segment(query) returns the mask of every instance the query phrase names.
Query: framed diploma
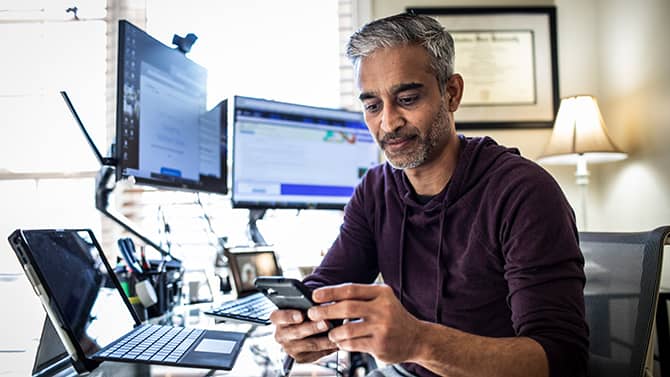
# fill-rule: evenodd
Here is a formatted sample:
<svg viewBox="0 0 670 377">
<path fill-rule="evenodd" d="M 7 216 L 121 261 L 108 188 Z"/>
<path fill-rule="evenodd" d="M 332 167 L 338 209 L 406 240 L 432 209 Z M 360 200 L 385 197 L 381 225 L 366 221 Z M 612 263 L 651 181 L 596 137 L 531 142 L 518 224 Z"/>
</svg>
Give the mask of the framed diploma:
<svg viewBox="0 0 670 377">
<path fill-rule="evenodd" d="M 457 128 L 462 129 L 519 128 L 551 128 L 559 105 L 558 74 L 556 44 L 556 7 L 473 7 L 406 8 L 408 12 L 433 16 L 448 30 L 454 39 L 455 49 L 455 71 L 463 76 L 465 84 L 461 104 L 455 115 Z"/>
</svg>

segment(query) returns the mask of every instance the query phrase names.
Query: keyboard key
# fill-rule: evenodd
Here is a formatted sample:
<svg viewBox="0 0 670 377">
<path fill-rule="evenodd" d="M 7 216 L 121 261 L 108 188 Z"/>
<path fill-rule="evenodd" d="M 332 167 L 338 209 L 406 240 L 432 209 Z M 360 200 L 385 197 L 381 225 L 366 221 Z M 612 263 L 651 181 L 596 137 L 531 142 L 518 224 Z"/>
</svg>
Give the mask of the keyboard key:
<svg viewBox="0 0 670 377">
<path fill-rule="evenodd" d="M 205 331 L 201 329 L 185 328 L 168 326 L 148 325 L 143 325 L 113 345 L 108 349 L 103 351 L 98 355 L 121 359 L 151 360 L 155 361 L 174 362 L 178 361 L 199 337 Z"/>
</svg>

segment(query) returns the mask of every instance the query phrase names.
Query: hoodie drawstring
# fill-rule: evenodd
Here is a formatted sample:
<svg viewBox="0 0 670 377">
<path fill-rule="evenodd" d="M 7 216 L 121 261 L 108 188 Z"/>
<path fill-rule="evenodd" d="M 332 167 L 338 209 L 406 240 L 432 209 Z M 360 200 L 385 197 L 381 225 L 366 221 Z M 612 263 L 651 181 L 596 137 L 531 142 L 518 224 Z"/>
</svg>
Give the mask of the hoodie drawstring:
<svg viewBox="0 0 670 377">
<path fill-rule="evenodd" d="M 400 253 L 399 258 L 400 256 L 399 267 L 399 299 L 401 304 L 403 304 L 403 300 L 404 294 L 403 290 L 404 270 L 404 253 L 405 249 L 404 247 L 405 229 L 407 213 L 407 205 L 403 205 L 403 214 L 402 218 L 399 244 L 400 242 Z"/>
<path fill-rule="evenodd" d="M 441 299 L 443 287 L 443 282 L 441 258 L 443 246 L 443 239 L 445 230 L 444 227 L 445 225 L 446 209 L 442 209 L 440 216 L 438 249 L 435 264 L 437 268 L 436 273 L 435 305 L 434 322 L 436 323 L 440 323 L 440 318 L 442 310 L 442 301 Z"/>
<path fill-rule="evenodd" d="M 446 209 L 444 209 L 440 212 L 439 227 L 440 230 L 439 235 L 438 248 L 436 256 L 436 271 L 435 296 L 434 300 L 435 304 L 434 317 L 434 322 L 439 323 L 442 310 L 442 303 L 441 299 L 443 287 L 443 275 L 441 265 L 441 256 L 443 252 L 443 239 L 446 213 Z M 404 277 L 405 232 L 407 213 L 408 210 L 406 204 L 403 208 L 403 213 L 401 225 L 399 244 L 400 244 L 399 267 L 399 299 L 401 304 L 404 304 L 404 289 L 403 285 Z"/>
</svg>

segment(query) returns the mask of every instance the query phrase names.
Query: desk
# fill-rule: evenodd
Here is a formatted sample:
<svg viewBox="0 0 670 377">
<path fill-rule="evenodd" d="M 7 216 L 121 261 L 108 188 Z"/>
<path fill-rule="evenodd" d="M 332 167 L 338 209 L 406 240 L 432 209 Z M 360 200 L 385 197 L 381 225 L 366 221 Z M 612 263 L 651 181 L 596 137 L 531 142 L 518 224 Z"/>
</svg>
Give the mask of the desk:
<svg viewBox="0 0 670 377">
<path fill-rule="evenodd" d="M 280 375 L 284 355 L 280 347 L 274 340 L 274 330 L 272 326 L 258 326 L 221 322 L 202 313 L 209 308 L 209 304 L 199 304 L 176 307 L 174 324 L 180 324 L 179 321 L 183 320 L 185 325 L 194 327 L 243 332 L 249 332 L 234 367 L 231 371 L 201 369 L 193 368 L 170 367 L 157 365 L 134 364 L 114 362 L 104 362 L 89 375 L 93 377 L 118 376 L 119 371 L 128 372 L 127 376 L 181 376 L 186 377 L 213 376 L 271 377 Z M 332 376 L 336 373 L 331 369 L 315 364 L 296 364 L 290 376 Z M 330 355 L 319 362 L 325 363 L 329 360 L 335 360 L 336 355 Z M 340 357 L 344 353 L 340 352 Z"/>
<path fill-rule="evenodd" d="M 30 376 L 45 315 L 44 311 L 27 280 L 21 273 L 0 280 L 0 296 L 5 304 L 0 312 L 0 376 Z M 102 363 L 90 376 L 218 376 L 267 377 L 276 376 L 281 365 L 282 355 L 279 345 L 274 341 L 272 326 L 256 327 L 247 339 L 232 371 L 212 371 L 205 369 L 171 367 L 113 362 Z M 221 330 L 247 332 L 252 326 L 244 324 L 219 323 L 213 318 L 202 314 L 209 303 L 176 307 L 172 320 L 192 327 L 215 328 Z M 332 376 L 336 373 L 331 369 L 314 364 L 296 364 L 291 376 Z M 67 376 L 76 375 L 75 371 L 71 368 L 58 375 Z M 344 353 L 340 351 L 340 359 L 348 359 Z M 334 360 L 334 355 L 322 361 Z"/>
</svg>

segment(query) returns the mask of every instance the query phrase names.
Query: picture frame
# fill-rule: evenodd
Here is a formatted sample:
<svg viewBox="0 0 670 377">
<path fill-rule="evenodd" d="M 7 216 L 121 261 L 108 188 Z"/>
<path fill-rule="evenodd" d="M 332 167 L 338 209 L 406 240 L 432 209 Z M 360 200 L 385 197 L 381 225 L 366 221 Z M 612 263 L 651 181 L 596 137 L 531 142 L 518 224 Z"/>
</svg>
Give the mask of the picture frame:
<svg viewBox="0 0 670 377">
<path fill-rule="evenodd" d="M 455 48 L 455 71 L 464 77 L 464 91 L 461 104 L 455 114 L 457 129 L 551 128 L 559 105 L 556 17 L 556 8 L 552 6 L 536 7 L 407 7 L 407 12 L 432 16 L 438 20 L 454 38 Z"/>
<path fill-rule="evenodd" d="M 254 281 L 256 277 L 261 276 L 281 275 L 282 272 L 272 248 L 236 248 L 226 253 L 228 263 L 235 286 L 238 292 L 256 291 Z"/>
</svg>

